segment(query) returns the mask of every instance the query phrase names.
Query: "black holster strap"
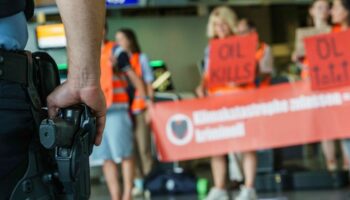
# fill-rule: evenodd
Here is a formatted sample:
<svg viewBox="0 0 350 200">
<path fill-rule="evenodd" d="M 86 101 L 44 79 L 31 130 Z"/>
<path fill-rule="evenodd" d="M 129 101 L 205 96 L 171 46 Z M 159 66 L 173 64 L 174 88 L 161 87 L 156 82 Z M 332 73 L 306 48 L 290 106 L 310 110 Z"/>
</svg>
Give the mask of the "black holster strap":
<svg viewBox="0 0 350 200">
<path fill-rule="evenodd" d="M 28 84 L 28 69 L 27 65 L 28 59 L 26 55 L 24 54 L 19 53 L 0 50 L 0 80 L 5 80 L 22 84 L 27 86 Z"/>
</svg>

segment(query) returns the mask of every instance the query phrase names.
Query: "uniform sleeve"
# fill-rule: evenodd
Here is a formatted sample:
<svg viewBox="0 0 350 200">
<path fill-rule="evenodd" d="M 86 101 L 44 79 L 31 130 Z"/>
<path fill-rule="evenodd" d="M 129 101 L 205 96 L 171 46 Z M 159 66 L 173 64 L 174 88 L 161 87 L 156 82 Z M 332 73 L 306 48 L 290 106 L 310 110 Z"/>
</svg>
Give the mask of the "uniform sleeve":
<svg viewBox="0 0 350 200">
<path fill-rule="evenodd" d="M 140 56 L 140 60 L 142 69 L 143 80 L 148 84 L 151 84 L 154 80 L 154 76 L 151 68 L 149 64 L 149 60 L 147 56 L 145 54 L 141 54 Z"/>
</svg>

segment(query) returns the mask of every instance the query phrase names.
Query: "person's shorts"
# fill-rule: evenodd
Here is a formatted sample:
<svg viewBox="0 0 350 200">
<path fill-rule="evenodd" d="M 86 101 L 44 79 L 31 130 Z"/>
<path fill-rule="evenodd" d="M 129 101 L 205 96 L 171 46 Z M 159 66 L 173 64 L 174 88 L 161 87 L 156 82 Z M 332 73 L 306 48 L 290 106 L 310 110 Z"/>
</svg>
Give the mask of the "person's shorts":
<svg viewBox="0 0 350 200">
<path fill-rule="evenodd" d="M 133 136 L 132 123 L 127 109 L 112 108 L 107 111 L 106 124 L 103 136 L 101 145 L 97 147 L 95 145 L 91 158 L 91 165 L 94 166 L 98 165 L 102 165 L 105 160 L 112 160 L 116 163 L 120 163 L 123 159 L 130 158 L 133 153 Z"/>
</svg>

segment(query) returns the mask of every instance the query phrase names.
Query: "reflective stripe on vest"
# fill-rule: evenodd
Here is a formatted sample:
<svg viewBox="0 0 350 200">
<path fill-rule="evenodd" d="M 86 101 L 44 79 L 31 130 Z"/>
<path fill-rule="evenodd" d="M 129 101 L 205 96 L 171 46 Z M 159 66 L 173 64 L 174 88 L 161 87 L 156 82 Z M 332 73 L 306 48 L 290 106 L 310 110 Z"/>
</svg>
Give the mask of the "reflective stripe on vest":
<svg viewBox="0 0 350 200">
<path fill-rule="evenodd" d="M 113 76 L 113 105 L 115 104 L 119 104 L 127 107 L 128 105 L 129 97 L 126 90 L 128 85 L 127 80 L 124 73 L 118 73 Z"/>
<path fill-rule="evenodd" d="M 146 102 L 142 96 L 141 98 L 137 90 L 135 93 L 133 101 L 131 107 L 132 112 L 135 113 L 141 112 L 147 108 L 147 106 Z M 143 80 L 142 66 L 141 63 L 140 59 L 140 55 L 139 53 L 135 53 L 130 56 L 130 63 L 133 69 L 137 76 Z"/>
</svg>

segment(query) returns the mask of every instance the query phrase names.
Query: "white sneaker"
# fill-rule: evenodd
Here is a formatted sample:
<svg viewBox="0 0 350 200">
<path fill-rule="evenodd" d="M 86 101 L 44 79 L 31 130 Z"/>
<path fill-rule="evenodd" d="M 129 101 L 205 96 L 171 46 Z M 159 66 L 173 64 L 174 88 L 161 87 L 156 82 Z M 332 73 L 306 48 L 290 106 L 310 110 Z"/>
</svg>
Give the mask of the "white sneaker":
<svg viewBox="0 0 350 200">
<path fill-rule="evenodd" d="M 132 191 L 132 195 L 134 199 L 150 200 L 151 198 L 151 192 L 148 190 L 143 190 L 139 188 L 134 187 Z"/>
<path fill-rule="evenodd" d="M 237 200 L 257 200 L 257 195 L 255 189 L 251 188 L 241 187 L 241 189 L 239 195 L 234 199 Z"/>
<path fill-rule="evenodd" d="M 211 189 L 208 195 L 205 199 L 206 200 L 229 200 L 229 196 L 227 191 L 222 189 L 212 188 Z"/>
<path fill-rule="evenodd" d="M 132 196 L 135 198 L 143 198 L 144 191 L 142 189 L 134 187 L 132 190 Z"/>
<path fill-rule="evenodd" d="M 151 200 L 151 192 L 149 190 L 145 190 L 144 193 L 144 200 Z"/>
</svg>

